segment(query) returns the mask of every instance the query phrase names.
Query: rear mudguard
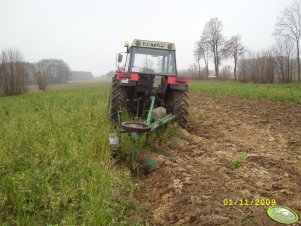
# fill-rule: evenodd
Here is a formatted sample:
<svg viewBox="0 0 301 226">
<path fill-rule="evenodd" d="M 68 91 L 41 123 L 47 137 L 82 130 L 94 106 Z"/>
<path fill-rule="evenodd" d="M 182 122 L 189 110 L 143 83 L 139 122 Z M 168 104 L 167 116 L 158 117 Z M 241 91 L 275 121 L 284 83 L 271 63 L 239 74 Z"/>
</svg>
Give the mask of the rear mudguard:
<svg viewBox="0 0 301 226">
<path fill-rule="evenodd" d="M 182 77 L 169 76 L 167 79 L 167 82 L 170 87 L 170 89 L 183 90 L 188 90 L 188 78 Z"/>
<path fill-rule="evenodd" d="M 116 78 L 116 80 L 120 81 L 120 84 L 124 86 L 135 86 L 137 81 L 139 81 L 140 77 L 140 75 L 136 73 L 130 73 L 117 71 L 115 76 Z M 166 76 L 167 80 L 166 86 L 168 86 L 169 84 L 170 89 L 183 90 L 187 90 L 188 88 L 188 78 L 184 77 L 168 76 Z"/>
</svg>

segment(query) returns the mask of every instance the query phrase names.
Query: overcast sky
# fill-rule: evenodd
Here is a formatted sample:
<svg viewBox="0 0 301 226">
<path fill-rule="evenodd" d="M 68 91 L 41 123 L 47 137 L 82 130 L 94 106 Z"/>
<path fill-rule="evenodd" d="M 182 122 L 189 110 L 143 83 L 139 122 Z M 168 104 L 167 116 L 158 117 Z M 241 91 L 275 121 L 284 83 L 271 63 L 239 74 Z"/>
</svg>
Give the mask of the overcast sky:
<svg viewBox="0 0 301 226">
<path fill-rule="evenodd" d="M 254 51 L 269 48 L 273 42 L 272 34 L 277 17 L 283 8 L 292 2 L 288 0 L 189 0 L 185 1 L 159 0 L 129 0 L 125 1 L 111 0 L 23 0 L 0 0 L 0 50 L 10 47 L 17 48 L 22 52 L 26 61 L 35 62 L 44 58 L 56 58 L 63 59 L 74 70 L 80 70 L 91 71 L 95 77 L 115 69 L 115 54 L 124 50 L 123 43 L 127 40 L 131 43 L 134 38 L 172 42 L 176 43 L 177 53 L 177 63 L 179 69 L 187 68 L 195 60 L 192 53 L 195 43 L 199 38 L 203 27 L 210 18 L 217 17 L 223 22 L 223 32 L 226 37 L 239 33 L 245 46 Z"/>
</svg>

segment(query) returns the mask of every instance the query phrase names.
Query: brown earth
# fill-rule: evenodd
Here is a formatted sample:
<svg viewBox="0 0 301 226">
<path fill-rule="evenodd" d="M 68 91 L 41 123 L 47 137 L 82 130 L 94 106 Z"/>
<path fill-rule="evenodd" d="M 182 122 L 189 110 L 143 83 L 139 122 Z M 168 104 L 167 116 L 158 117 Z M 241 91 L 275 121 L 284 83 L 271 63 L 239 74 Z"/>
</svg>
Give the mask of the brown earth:
<svg viewBox="0 0 301 226">
<path fill-rule="evenodd" d="M 223 97 L 211 96 L 198 93 L 191 93 L 189 124 L 192 129 L 188 132 L 182 129 L 180 138 L 173 138 L 168 150 L 171 156 L 167 157 L 161 156 L 162 161 L 161 167 L 139 180 L 139 190 L 136 197 L 139 203 L 147 206 L 142 213 L 143 220 L 151 225 L 281 225 L 268 218 L 266 212 L 268 205 L 257 205 L 256 199 L 276 200 L 277 204 L 287 206 L 294 210 L 301 216 L 301 105 L 260 100 L 254 100 L 238 97 Z M 238 169 L 231 169 L 231 161 L 242 152 L 247 152 L 247 158 Z M 233 199 L 233 206 L 224 206 L 224 199 Z M 240 205 L 240 199 L 247 200 L 249 205 Z M 296 225 L 301 225 L 300 221 Z"/>
</svg>

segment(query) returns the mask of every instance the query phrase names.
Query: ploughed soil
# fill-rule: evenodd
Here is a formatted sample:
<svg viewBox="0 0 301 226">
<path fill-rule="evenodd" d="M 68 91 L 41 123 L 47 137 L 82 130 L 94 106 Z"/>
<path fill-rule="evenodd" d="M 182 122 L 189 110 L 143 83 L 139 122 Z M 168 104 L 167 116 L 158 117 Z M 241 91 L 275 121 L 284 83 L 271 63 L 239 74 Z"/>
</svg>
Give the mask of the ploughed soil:
<svg viewBox="0 0 301 226">
<path fill-rule="evenodd" d="M 162 155 L 158 156 L 161 167 L 138 180 L 139 189 L 136 193 L 136 201 L 146 207 L 140 213 L 145 222 L 151 225 L 280 225 L 269 218 L 265 212 L 274 200 L 279 205 L 288 206 L 301 216 L 301 105 L 263 100 L 254 100 L 238 97 L 211 96 L 206 94 L 190 92 L 189 130 L 180 130 L 179 138 L 172 138 L 169 144 L 161 145 L 170 153 L 168 157 Z M 231 161 L 237 158 L 241 152 L 246 152 L 246 157 L 239 168 L 232 169 Z M 300 221 L 294 225 L 301 225 Z"/>
</svg>

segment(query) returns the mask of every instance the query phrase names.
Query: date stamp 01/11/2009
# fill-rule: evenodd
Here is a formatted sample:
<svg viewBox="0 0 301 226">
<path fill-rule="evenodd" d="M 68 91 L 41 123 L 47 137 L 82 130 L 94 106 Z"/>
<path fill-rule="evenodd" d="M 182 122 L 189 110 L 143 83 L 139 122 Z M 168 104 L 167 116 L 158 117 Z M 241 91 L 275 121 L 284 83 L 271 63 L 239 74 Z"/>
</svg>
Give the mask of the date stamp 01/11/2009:
<svg viewBox="0 0 301 226">
<path fill-rule="evenodd" d="M 223 205 L 226 206 L 272 206 L 276 205 L 276 200 L 274 199 L 263 199 L 265 198 L 257 199 L 239 199 L 241 198 L 233 199 L 227 199 L 227 198 L 223 200 Z"/>
</svg>

